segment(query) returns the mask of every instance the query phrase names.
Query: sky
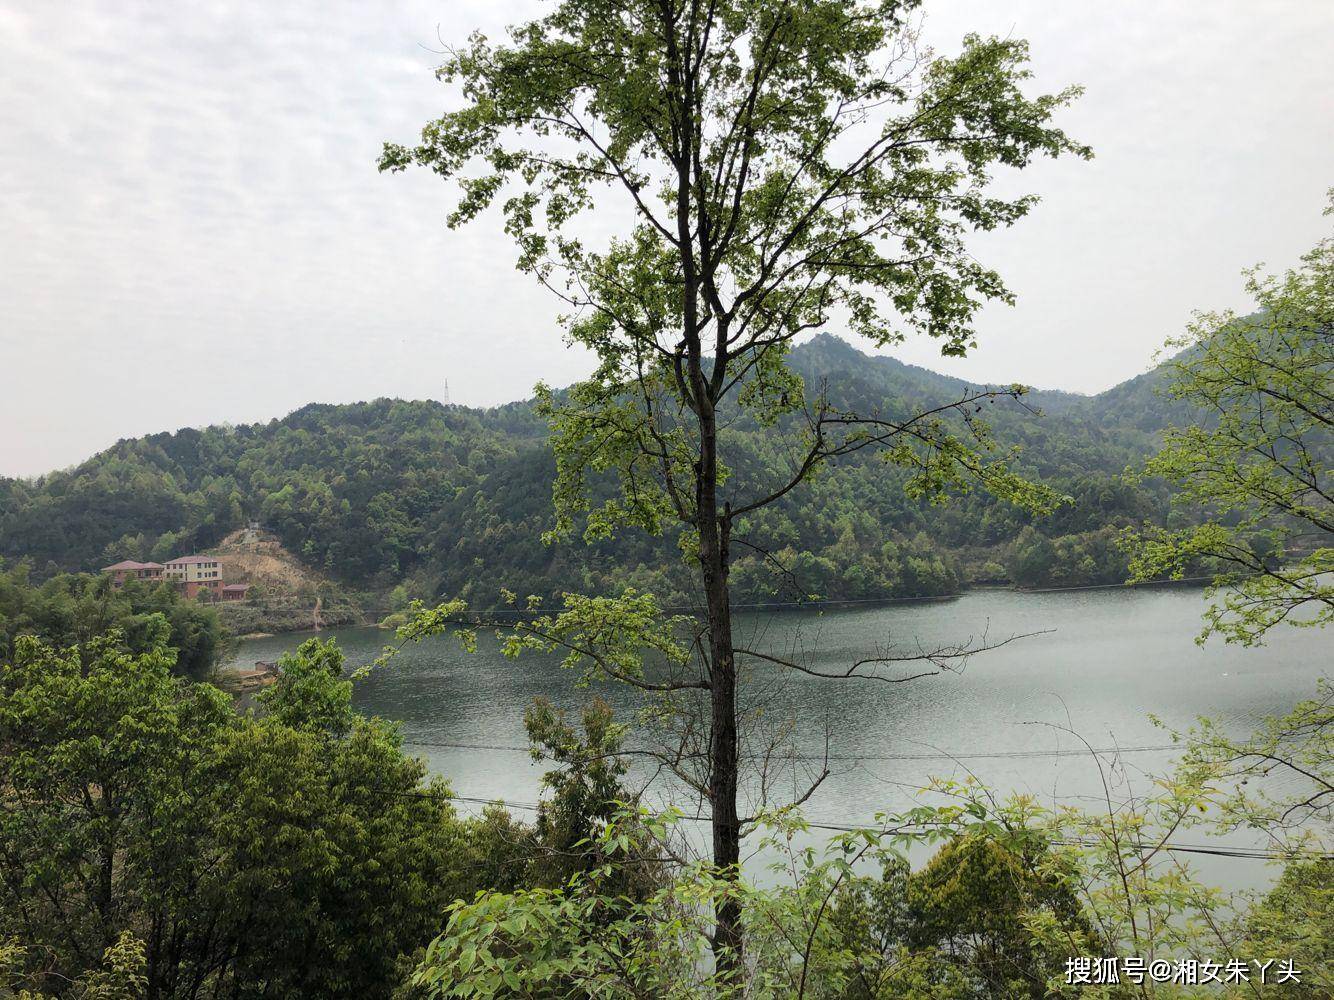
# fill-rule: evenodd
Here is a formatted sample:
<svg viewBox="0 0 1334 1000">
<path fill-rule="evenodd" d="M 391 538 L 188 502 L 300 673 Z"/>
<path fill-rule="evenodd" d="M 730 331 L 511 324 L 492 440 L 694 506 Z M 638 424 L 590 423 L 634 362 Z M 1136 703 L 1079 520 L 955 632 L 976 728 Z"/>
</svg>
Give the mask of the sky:
<svg viewBox="0 0 1334 1000">
<path fill-rule="evenodd" d="M 590 371 L 590 358 L 563 345 L 556 322 L 560 305 L 513 267 L 514 253 L 493 213 L 460 231 L 446 229 L 451 187 L 425 172 L 380 176 L 374 164 L 383 140 L 410 141 L 450 97 L 432 75 L 442 44 L 540 15 L 549 5 L 535 0 L 180 2 L 0 0 L 0 475 L 29 476 L 73 464 L 125 437 L 190 426 L 274 419 L 310 401 L 343 402 L 379 397 L 440 398 L 447 379 L 452 402 L 484 407 L 527 396 L 537 380 L 566 385 Z M 1334 175 L 1334 4 L 1304 0 L 1172 2 L 1157 0 L 938 0 L 926 4 L 925 36 L 940 54 L 951 53 L 968 31 L 1028 38 L 1039 88 L 1081 83 L 1087 92 L 1058 122 L 1095 149 L 1095 160 L 1042 162 L 1017 179 L 1044 200 L 1017 228 L 976 240 L 976 256 L 1005 275 L 1019 303 L 986 307 L 977 321 L 978 347 L 965 359 L 943 359 L 932 341 L 908 341 L 889 354 L 975 381 L 1097 392 L 1144 371 L 1165 339 L 1181 331 L 1195 308 L 1247 307 L 1239 271 L 1258 262 L 1285 269 L 1331 229 L 1322 213 Z"/>
</svg>

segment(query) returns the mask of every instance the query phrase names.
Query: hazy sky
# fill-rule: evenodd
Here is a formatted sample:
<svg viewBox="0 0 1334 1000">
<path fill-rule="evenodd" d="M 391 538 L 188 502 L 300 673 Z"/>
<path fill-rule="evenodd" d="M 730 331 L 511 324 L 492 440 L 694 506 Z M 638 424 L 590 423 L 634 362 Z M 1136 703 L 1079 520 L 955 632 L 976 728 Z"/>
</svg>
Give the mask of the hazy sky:
<svg viewBox="0 0 1334 1000">
<path fill-rule="evenodd" d="M 513 253 L 493 216 L 456 233 L 443 226 L 451 190 L 429 174 L 380 176 L 373 167 L 382 139 L 410 140 L 444 102 L 432 74 L 440 44 L 542 12 L 546 3 L 491 0 L 177 2 L 0 0 L 0 474 L 27 475 L 69 465 L 123 437 L 183 426 L 268 419 L 310 401 L 438 396 L 447 377 L 454 402 L 483 406 L 523 397 L 539 378 L 561 385 L 586 373 L 587 359 L 564 349 L 553 323 L 558 306 L 513 267 Z M 1041 87 L 1083 83 L 1087 92 L 1061 123 L 1097 150 L 1094 162 L 1045 162 L 1022 177 L 1045 200 L 1018 228 L 977 242 L 978 257 L 1002 270 L 1019 296 L 1017 308 L 989 307 L 980 320 L 978 350 L 968 359 L 947 362 L 928 341 L 903 344 L 896 356 L 968 378 L 1097 392 L 1144 370 L 1157 347 L 1199 307 L 1245 306 L 1238 271 L 1257 260 L 1287 267 L 1330 227 L 1320 214 L 1334 176 L 1334 4 L 1320 0 L 1239 2 L 937 0 L 927 4 L 927 36 L 944 53 L 970 30 L 1029 38 Z"/>
</svg>

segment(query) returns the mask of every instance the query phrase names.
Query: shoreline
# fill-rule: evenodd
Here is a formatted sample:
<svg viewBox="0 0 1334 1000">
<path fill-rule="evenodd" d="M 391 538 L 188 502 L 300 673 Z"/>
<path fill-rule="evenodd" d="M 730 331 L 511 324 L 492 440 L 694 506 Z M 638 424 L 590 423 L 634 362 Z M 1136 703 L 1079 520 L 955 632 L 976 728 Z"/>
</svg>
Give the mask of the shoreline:
<svg viewBox="0 0 1334 1000">
<path fill-rule="evenodd" d="M 1020 594 L 1047 594 L 1090 591 L 1189 588 L 1202 588 L 1208 584 L 1210 577 L 1193 577 L 1180 580 L 1158 580 L 1135 584 L 1117 583 L 1095 584 L 1058 587 L 1024 587 L 1009 583 L 979 583 L 967 586 L 952 594 L 798 602 L 768 602 L 733 604 L 733 610 L 739 612 L 785 612 L 840 610 L 932 603 L 943 603 L 957 600 L 972 592 L 1005 591 Z M 253 632 L 235 637 L 238 642 L 272 637 L 277 634 L 316 633 L 334 628 L 374 628 L 391 631 L 396 626 L 383 624 L 384 620 L 397 612 L 389 612 L 372 621 L 374 609 L 360 609 L 361 622 L 344 621 L 324 629 L 312 629 L 308 627 L 283 627 L 272 621 L 268 632 Z M 519 621 L 536 613 L 527 609 L 496 608 L 462 613 L 456 619 L 457 624 L 497 626 Z M 693 614 L 699 610 L 685 606 L 671 606 L 661 609 L 665 614 Z M 304 616 L 303 625 L 310 620 Z"/>
</svg>

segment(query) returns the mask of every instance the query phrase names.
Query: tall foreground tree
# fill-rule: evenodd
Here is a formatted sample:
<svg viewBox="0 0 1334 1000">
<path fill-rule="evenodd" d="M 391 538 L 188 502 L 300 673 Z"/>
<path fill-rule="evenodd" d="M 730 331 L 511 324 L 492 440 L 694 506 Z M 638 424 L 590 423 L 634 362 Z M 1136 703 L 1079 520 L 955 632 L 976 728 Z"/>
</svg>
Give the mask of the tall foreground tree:
<svg viewBox="0 0 1334 1000">
<path fill-rule="evenodd" d="M 1230 642 L 1257 645 L 1275 625 L 1322 626 L 1334 621 L 1334 239 L 1326 238 L 1302 258 L 1301 265 L 1278 278 L 1250 271 L 1246 288 L 1260 308 L 1245 318 L 1229 312 L 1200 314 L 1186 336 L 1170 345 L 1183 350 L 1169 365 L 1168 394 L 1196 405 L 1205 415 L 1200 423 L 1167 431 L 1163 449 L 1146 464 L 1146 473 L 1165 478 L 1174 488 L 1174 504 L 1186 509 L 1196 523 L 1183 529 L 1147 527 L 1135 540 L 1132 583 L 1165 574 L 1179 578 L 1201 558 L 1216 567 L 1211 590 L 1218 598 L 1207 612 L 1200 641 L 1217 632 Z"/>
<path fill-rule="evenodd" d="M 457 85 L 462 104 L 425 127 L 419 146 L 385 145 L 381 169 L 428 166 L 462 192 L 449 224 L 470 222 L 500 198 L 507 231 L 518 244 L 518 264 L 567 303 L 566 337 L 596 354 L 598 369 L 565 396 L 538 388 L 555 433 L 557 533 L 569 533 L 582 518 L 591 538 L 628 524 L 654 532 L 679 521 L 687 556 L 697 563 L 703 622 L 691 673 L 648 682 L 631 647 L 638 643 L 683 661 L 646 599 L 571 599 L 566 612 L 531 629 L 602 671 L 656 692 L 702 691 L 709 705 L 699 787 L 711 811 L 714 862 L 722 873 L 736 872 L 745 820 L 738 808 L 738 656 L 802 667 L 737 648 L 727 580 L 735 546 L 745 544 L 746 517 L 794 490 L 825 461 L 871 446 L 914 471 L 911 490 L 934 500 L 975 480 L 1009 500 L 1041 509 L 1055 500 L 988 459 L 986 429 L 974 417 L 983 402 L 1023 390 L 979 390 L 932 412 L 847 413 L 807 390 L 783 362 L 795 337 L 834 321 L 882 346 L 917 330 L 940 340 L 944 354 L 962 354 L 973 344 L 972 319 L 983 301 L 1012 298 L 999 276 L 968 254 L 968 234 L 1012 225 L 1029 211 L 1035 199 L 991 194 L 993 168 L 1024 168 L 1035 156 L 1091 155 L 1050 121 L 1076 91 L 1030 97 L 1024 41 L 968 36 L 956 56 L 936 58 L 918 46 L 915 0 L 616 0 L 565 0 L 546 17 L 511 29 L 508 43 L 496 45 L 479 35 L 448 55 L 438 77 Z M 790 473 L 776 483 L 734 474 L 726 427 L 739 414 L 773 427 L 792 449 Z M 739 905 L 733 895 L 718 903 L 715 952 L 724 969 L 736 965 L 742 944 Z M 579 216 L 621 200 L 634 217 L 620 236 L 596 242 Z M 610 472 L 620 484 L 612 498 L 594 506 L 586 486 Z M 871 657 L 847 671 L 855 676 L 893 657 Z"/>
</svg>

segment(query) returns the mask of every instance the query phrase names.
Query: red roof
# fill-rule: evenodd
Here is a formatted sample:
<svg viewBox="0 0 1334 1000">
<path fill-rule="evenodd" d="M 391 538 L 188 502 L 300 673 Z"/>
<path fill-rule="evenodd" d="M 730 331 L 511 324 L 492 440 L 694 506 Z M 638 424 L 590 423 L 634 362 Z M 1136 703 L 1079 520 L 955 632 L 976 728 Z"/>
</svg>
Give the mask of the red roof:
<svg viewBox="0 0 1334 1000">
<path fill-rule="evenodd" d="M 217 556 L 193 555 L 188 555 L 173 559 L 168 561 L 167 566 L 204 563 L 217 561 Z"/>
<path fill-rule="evenodd" d="M 139 562 L 131 560 L 124 560 L 115 564 L 103 568 L 103 572 L 108 572 L 118 570 L 130 570 L 159 569 L 166 568 L 162 565 L 154 562 Z"/>
<path fill-rule="evenodd" d="M 250 584 L 229 584 L 222 587 L 223 591 L 238 592 L 243 592 L 248 591 Z"/>
</svg>

